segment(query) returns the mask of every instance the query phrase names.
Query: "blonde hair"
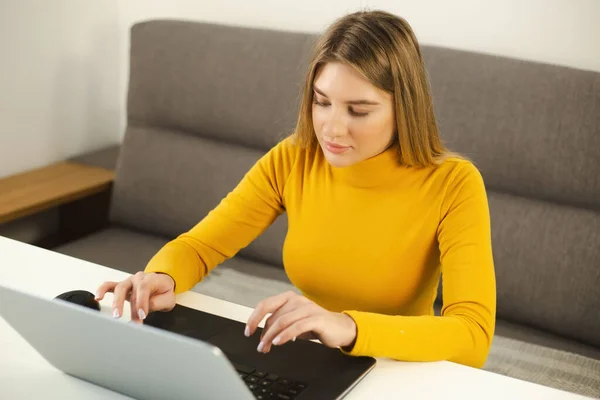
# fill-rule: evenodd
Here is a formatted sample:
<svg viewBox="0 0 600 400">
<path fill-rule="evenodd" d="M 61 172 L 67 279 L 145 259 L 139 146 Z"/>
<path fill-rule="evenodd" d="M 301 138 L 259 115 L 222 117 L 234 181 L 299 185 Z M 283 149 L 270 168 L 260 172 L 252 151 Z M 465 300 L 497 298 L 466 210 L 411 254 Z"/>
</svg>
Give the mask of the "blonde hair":
<svg viewBox="0 0 600 400">
<path fill-rule="evenodd" d="M 419 45 L 410 25 L 402 18 L 384 11 L 358 11 L 340 18 L 331 25 L 317 43 L 308 70 L 303 87 L 298 121 L 293 136 L 301 146 L 313 146 L 317 145 L 312 119 L 313 83 L 321 67 L 330 62 L 341 62 L 353 67 L 367 80 L 380 89 L 393 95 L 396 124 L 396 141 L 398 145 L 398 156 L 400 164 L 410 166 L 428 166 L 438 164 L 448 157 L 458 155 L 449 151 L 442 142 L 436 121 L 427 77 Z"/>
</svg>

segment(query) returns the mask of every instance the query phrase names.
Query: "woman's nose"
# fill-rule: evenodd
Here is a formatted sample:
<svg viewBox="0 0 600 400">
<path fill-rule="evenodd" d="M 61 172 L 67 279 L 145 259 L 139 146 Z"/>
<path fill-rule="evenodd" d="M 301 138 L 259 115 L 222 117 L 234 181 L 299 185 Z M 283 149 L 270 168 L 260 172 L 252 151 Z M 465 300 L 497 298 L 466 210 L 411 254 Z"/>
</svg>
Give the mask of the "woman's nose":
<svg viewBox="0 0 600 400">
<path fill-rule="evenodd" d="M 343 119 L 333 113 L 332 113 L 331 117 L 326 120 L 323 126 L 323 135 L 329 138 L 336 138 L 344 136 L 347 132 L 347 128 L 346 124 Z"/>
</svg>

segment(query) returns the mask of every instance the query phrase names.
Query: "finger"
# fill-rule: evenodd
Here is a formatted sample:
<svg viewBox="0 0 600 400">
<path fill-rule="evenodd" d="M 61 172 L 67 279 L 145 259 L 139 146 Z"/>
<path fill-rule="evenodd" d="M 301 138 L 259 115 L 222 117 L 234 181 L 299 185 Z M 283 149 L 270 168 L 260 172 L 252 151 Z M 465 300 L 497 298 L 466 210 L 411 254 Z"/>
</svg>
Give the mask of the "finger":
<svg viewBox="0 0 600 400">
<path fill-rule="evenodd" d="M 151 295 L 151 291 L 150 284 L 151 280 L 146 274 L 142 272 L 138 272 L 135 276 L 134 282 L 135 292 L 135 307 L 136 308 L 132 308 L 132 313 L 136 312 L 135 313 L 140 320 L 144 320 L 149 313 L 149 299 Z"/>
<path fill-rule="evenodd" d="M 131 289 L 130 294 L 130 310 L 131 322 L 137 323 L 141 322 L 136 311 L 137 310 L 136 299 L 136 288 L 135 283 L 134 283 Z"/>
<path fill-rule="evenodd" d="M 265 353 L 271 350 L 271 344 L 279 345 L 282 338 L 280 337 L 281 333 L 294 324 L 301 320 L 314 316 L 318 309 L 318 308 L 310 306 L 303 306 L 305 307 L 298 308 L 290 312 L 283 315 L 273 322 L 271 326 L 264 335 L 264 336 L 261 342 L 263 344 L 262 348 Z M 276 343 L 273 343 L 274 339 Z"/>
<path fill-rule="evenodd" d="M 281 307 L 274 312 L 272 314 L 265 322 L 265 327 L 261 334 L 260 340 L 262 341 L 266 332 L 269 330 L 274 321 L 276 321 L 278 318 L 287 313 L 294 310 L 307 305 L 315 305 L 312 302 L 303 296 L 295 295 L 297 296 L 292 296 L 290 300 L 288 301 Z"/>
<path fill-rule="evenodd" d="M 309 340 L 313 340 L 318 339 L 318 335 L 315 332 L 311 331 L 312 332 L 307 332 L 300 335 L 291 339 L 291 341 L 295 341 L 296 339 Z"/>
<path fill-rule="evenodd" d="M 149 312 L 156 311 L 169 311 L 173 309 L 176 303 L 175 293 L 171 291 L 163 294 L 153 295 L 149 300 Z"/>
<path fill-rule="evenodd" d="M 248 320 L 246 325 L 246 329 L 245 333 L 249 336 L 255 333 L 257 326 L 267 314 L 275 312 L 279 308 L 283 306 L 286 302 L 294 296 L 297 296 L 297 294 L 290 292 L 287 292 L 268 298 L 260 302 L 256 307 Z"/>
<path fill-rule="evenodd" d="M 131 289 L 132 285 L 131 279 L 127 279 L 119 283 L 118 283 L 114 289 L 113 306 L 113 315 L 116 319 L 122 316 L 123 310 L 123 305 L 127 295 Z"/>
<path fill-rule="evenodd" d="M 285 328 L 274 338 L 272 344 L 279 346 L 285 344 L 291 340 L 294 341 L 296 337 L 313 336 L 312 332 L 318 329 L 322 324 L 322 320 L 321 315 L 315 315 L 313 314 L 305 318 L 296 320 L 296 321 Z"/>
<path fill-rule="evenodd" d="M 117 284 L 119 282 L 107 281 L 105 282 L 99 286 L 96 292 L 95 297 L 96 300 L 102 300 L 107 292 L 112 292 Z"/>
<path fill-rule="evenodd" d="M 298 308 L 297 302 L 295 298 L 292 298 L 282 306 L 273 312 L 265 321 L 264 328 L 261 333 L 260 340 L 262 341 L 266 333 L 271 327 L 274 322 L 280 317 L 285 314 Z"/>
<path fill-rule="evenodd" d="M 274 319 L 272 314 L 265 322 L 264 327 L 261 332 L 261 334 L 259 339 L 262 343 L 265 334 L 275 320 L 275 317 Z"/>
</svg>

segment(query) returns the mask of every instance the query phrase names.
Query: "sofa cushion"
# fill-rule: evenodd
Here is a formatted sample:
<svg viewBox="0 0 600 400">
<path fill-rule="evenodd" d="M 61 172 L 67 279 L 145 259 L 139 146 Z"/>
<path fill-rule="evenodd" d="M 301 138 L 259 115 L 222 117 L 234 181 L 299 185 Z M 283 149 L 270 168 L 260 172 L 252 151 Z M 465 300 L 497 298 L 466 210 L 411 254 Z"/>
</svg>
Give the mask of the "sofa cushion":
<svg viewBox="0 0 600 400">
<path fill-rule="evenodd" d="M 600 293 L 600 213 L 584 209 L 558 205 L 546 202 L 492 192 L 489 196 L 492 225 L 492 238 L 497 284 L 497 316 L 501 318 L 544 329 L 600 347 L 600 320 L 599 316 Z"/>
<path fill-rule="evenodd" d="M 273 32 L 263 29 L 228 26 L 187 21 L 155 20 L 135 24 L 131 29 L 130 72 L 128 99 L 128 119 L 143 125 L 181 130 L 199 136 L 232 142 L 266 150 L 295 127 L 299 102 L 299 84 L 305 74 L 309 53 L 316 35 L 288 32 Z"/>
<path fill-rule="evenodd" d="M 594 397 L 600 397 L 600 348 L 588 345 L 537 329 L 514 323 L 501 319 L 497 319 L 495 334 L 487 361 L 483 368 L 487 371 L 571 392 Z M 436 315 L 440 315 L 441 305 L 436 303 L 435 310 Z"/>
<path fill-rule="evenodd" d="M 264 264 L 252 261 L 238 256 L 228 260 L 215 269 L 200 283 L 195 286 L 192 290 L 196 292 L 253 308 L 264 299 L 288 291 L 302 293 L 290 283 L 284 271 Z"/>
<path fill-rule="evenodd" d="M 116 171 L 110 217 L 113 223 L 158 236 L 173 238 L 189 229 L 198 222 L 232 190 L 264 152 L 246 147 L 190 135 L 184 132 L 139 126 L 131 123 L 127 128 Z M 287 228 L 287 218 L 284 213 L 256 240 L 238 254 L 275 266 L 282 266 L 282 250 Z"/>
<path fill-rule="evenodd" d="M 509 338 L 521 342 L 556 349 L 564 352 L 576 354 L 588 358 L 600 361 L 600 348 L 572 339 L 561 337 L 560 335 L 502 319 L 497 319 L 495 329 L 494 342 L 491 346 L 501 346 L 502 341 L 495 342 L 497 337 Z M 441 303 L 434 303 L 434 314 L 440 316 L 442 307 Z"/>
<path fill-rule="evenodd" d="M 498 319 L 496 325 L 493 347 L 502 347 L 503 341 L 495 341 L 499 337 L 506 338 L 525 343 L 558 350 L 562 352 L 569 353 L 600 361 L 600 348 L 585 344 L 575 340 L 566 338 L 557 334 L 550 333 L 546 331 L 530 327 L 521 324 L 508 321 L 502 319 Z"/>
<path fill-rule="evenodd" d="M 117 227 L 111 227 L 52 249 L 54 251 L 132 274 L 144 269 L 151 257 L 168 241 L 164 238 Z"/>
<path fill-rule="evenodd" d="M 475 161 L 490 189 L 528 197 L 600 210 L 600 103 L 600 73 L 458 50 L 424 46 L 423 53 L 430 78 L 435 110 L 443 139 L 452 149 L 464 153 Z"/>
<path fill-rule="evenodd" d="M 194 287 L 192 291 L 251 307 L 264 298 L 289 290 L 297 291 L 289 281 L 284 271 L 265 264 L 248 260 L 238 256 L 226 261 L 215 269 L 201 282 Z M 52 249 L 57 252 L 112 268 L 124 271 L 132 274 L 145 268 L 147 262 L 167 241 L 167 239 L 118 227 L 112 227 L 73 242 Z"/>
<path fill-rule="evenodd" d="M 554 388 L 595 398 L 600 397 L 600 360 L 546 346 L 498 335 L 494 339 L 484 370 Z"/>
</svg>

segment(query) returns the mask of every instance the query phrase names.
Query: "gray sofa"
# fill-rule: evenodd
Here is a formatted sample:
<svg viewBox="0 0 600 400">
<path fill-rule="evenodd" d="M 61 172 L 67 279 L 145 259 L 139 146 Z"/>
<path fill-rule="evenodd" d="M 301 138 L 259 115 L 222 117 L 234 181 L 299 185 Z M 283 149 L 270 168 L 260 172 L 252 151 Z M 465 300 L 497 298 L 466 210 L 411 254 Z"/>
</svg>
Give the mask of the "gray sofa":
<svg viewBox="0 0 600 400">
<path fill-rule="evenodd" d="M 497 330 L 486 370 L 600 398 L 600 73 L 428 46 L 422 46 L 442 135 L 448 146 L 469 156 L 480 168 L 487 186 L 492 217 L 493 244 L 497 278 Z M 136 24 L 131 29 L 130 76 L 127 107 L 128 123 L 116 163 L 116 173 L 107 228 L 61 246 L 55 251 L 130 272 L 142 271 L 150 257 L 169 240 L 192 227 L 234 187 L 253 163 L 294 128 L 299 98 L 299 88 L 316 35 L 168 20 L 156 20 Z M 256 241 L 219 267 L 193 290 L 252 307 L 263 298 L 292 288 L 282 266 L 282 249 L 287 223 L 283 215 Z M 89 162 L 110 164 L 110 150 Z"/>
</svg>

